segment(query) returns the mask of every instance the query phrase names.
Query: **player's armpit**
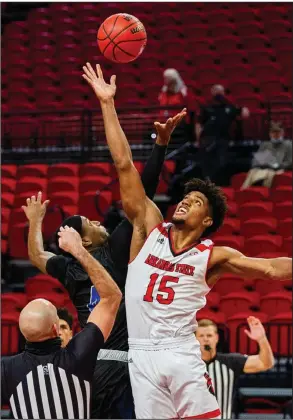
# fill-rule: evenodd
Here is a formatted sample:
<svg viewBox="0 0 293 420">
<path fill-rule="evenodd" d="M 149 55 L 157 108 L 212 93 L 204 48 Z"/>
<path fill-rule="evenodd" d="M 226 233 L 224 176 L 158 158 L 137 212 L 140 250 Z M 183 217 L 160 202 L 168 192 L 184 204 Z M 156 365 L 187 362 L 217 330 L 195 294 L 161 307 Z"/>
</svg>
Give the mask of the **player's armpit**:
<svg viewBox="0 0 293 420">
<path fill-rule="evenodd" d="M 44 251 L 40 251 L 40 252 L 33 255 L 30 255 L 30 260 L 34 266 L 35 266 L 44 274 L 48 274 L 46 269 L 47 263 L 51 258 L 56 256 L 55 254 L 50 252 Z"/>
<path fill-rule="evenodd" d="M 247 257 L 240 252 L 231 248 L 225 247 L 214 247 L 213 254 L 211 259 L 219 268 L 219 274 L 229 273 L 236 274 L 239 276 L 251 278 L 259 278 L 271 280 L 287 280 L 292 279 L 292 258 L 283 257 L 270 259 L 257 258 Z"/>
</svg>

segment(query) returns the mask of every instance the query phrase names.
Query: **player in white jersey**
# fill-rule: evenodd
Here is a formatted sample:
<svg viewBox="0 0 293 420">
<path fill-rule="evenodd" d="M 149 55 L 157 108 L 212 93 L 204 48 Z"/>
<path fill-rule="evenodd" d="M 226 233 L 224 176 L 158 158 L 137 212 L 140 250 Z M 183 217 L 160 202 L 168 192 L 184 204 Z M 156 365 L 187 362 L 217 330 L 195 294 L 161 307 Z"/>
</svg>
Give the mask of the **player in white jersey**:
<svg viewBox="0 0 293 420">
<path fill-rule="evenodd" d="M 130 253 L 130 261 L 126 289 L 126 304 L 129 339 L 129 367 L 137 418 L 219 418 L 220 411 L 214 395 L 212 384 L 200 355 L 200 346 L 193 336 L 196 326 L 196 312 L 205 305 L 205 296 L 223 273 L 234 273 L 238 276 L 276 280 L 286 280 L 292 278 L 292 258 L 263 259 L 246 257 L 238 251 L 230 248 L 213 246 L 212 240 L 202 240 L 221 227 L 226 211 L 226 204 L 224 195 L 221 190 L 209 181 L 193 180 L 187 183 L 183 200 L 177 206 L 171 224 L 165 224 L 158 208 L 146 196 L 138 173 L 132 161 L 131 151 L 118 119 L 113 100 L 116 91 L 115 76 L 111 76 L 110 85 L 104 81 L 102 72 L 98 64 L 95 72 L 88 62 L 84 69 L 84 77 L 92 87 L 101 105 L 108 145 L 118 173 L 122 203 L 125 213 L 133 225 L 133 235 Z M 163 131 L 169 136 L 185 115 L 184 109 L 180 114 L 168 120 Z M 161 135 L 161 124 L 155 123 L 157 131 Z"/>
</svg>

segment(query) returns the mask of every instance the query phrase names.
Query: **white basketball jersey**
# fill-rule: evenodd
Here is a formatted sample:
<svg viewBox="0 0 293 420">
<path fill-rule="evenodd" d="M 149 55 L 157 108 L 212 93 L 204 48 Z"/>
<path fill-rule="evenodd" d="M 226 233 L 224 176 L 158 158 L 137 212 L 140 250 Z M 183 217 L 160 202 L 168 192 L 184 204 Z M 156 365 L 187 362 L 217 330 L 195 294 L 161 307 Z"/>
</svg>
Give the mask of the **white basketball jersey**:
<svg viewBox="0 0 293 420">
<path fill-rule="evenodd" d="M 138 255 L 129 265 L 125 292 L 128 333 L 130 339 L 148 339 L 155 342 L 164 339 L 169 339 L 181 336 L 187 336 L 193 333 L 197 325 L 196 318 L 197 311 L 204 307 L 206 303 L 205 297 L 210 290 L 206 282 L 206 271 L 213 244 L 212 240 L 203 240 L 199 245 L 193 245 L 178 252 L 174 250 L 172 243 L 171 223 L 161 223 L 150 233 Z"/>
</svg>

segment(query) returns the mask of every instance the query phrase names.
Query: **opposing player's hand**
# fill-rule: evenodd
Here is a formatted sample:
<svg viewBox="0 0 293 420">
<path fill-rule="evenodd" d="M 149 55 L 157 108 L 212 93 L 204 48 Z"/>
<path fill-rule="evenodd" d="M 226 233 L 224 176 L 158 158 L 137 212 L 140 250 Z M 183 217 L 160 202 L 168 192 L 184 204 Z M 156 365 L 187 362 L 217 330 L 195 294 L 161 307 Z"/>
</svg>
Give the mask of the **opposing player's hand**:
<svg viewBox="0 0 293 420">
<path fill-rule="evenodd" d="M 110 79 L 110 85 L 105 82 L 101 68 L 99 64 L 96 65 L 96 73 L 90 63 L 86 62 L 86 66 L 83 66 L 84 73 L 82 76 L 88 83 L 93 89 L 97 97 L 101 102 L 105 102 L 110 99 L 114 98 L 116 91 L 116 76 L 112 75 Z"/>
<path fill-rule="evenodd" d="M 25 213 L 26 216 L 29 221 L 42 221 L 46 213 L 46 210 L 49 203 L 49 200 L 47 200 L 42 203 L 42 192 L 38 192 L 37 197 L 35 196 L 30 197 L 32 198 L 27 198 L 26 203 L 28 204 L 21 207 Z"/>
<path fill-rule="evenodd" d="M 79 250 L 82 246 L 82 240 L 80 235 L 76 230 L 71 227 L 65 226 L 66 227 L 61 227 L 59 233 L 58 231 L 59 239 L 59 247 L 65 251 L 70 253 L 74 255 L 75 252 Z"/>
<path fill-rule="evenodd" d="M 179 123 L 185 118 L 186 114 L 186 109 L 185 107 L 182 111 L 173 117 L 168 119 L 164 124 L 157 122 L 154 123 L 158 136 L 157 137 L 156 143 L 162 145 L 168 145 L 172 133 Z"/>
<path fill-rule="evenodd" d="M 260 320 L 257 318 L 253 316 L 251 316 L 247 318 L 247 320 L 250 330 L 246 330 L 244 331 L 249 338 L 255 340 L 255 341 L 259 341 L 267 336 L 264 328 Z"/>
</svg>

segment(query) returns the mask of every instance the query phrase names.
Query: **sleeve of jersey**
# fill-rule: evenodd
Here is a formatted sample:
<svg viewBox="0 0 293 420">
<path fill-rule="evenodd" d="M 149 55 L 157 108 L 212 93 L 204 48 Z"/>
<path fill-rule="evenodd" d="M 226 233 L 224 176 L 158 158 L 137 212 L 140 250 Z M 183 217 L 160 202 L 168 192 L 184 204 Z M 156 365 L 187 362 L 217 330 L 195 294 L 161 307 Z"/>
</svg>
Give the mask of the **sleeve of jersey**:
<svg viewBox="0 0 293 420">
<path fill-rule="evenodd" d="M 67 282 L 66 277 L 67 267 L 69 263 L 69 259 L 63 256 L 59 255 L 51 258 L 47 261 L 46 268 L 47 273 L 53 277 L 57 278 L 65 287 Z"/>
<path fill-rule="evenodd" d="M 237 375 L 241 375 L 243 372 L 246 361 L 248 356 L 238 353 L 231 353 L 229 356 L 231 368 Z"/>
<path fill-rule="evenodd" d="M 102 333 L 100 329 L 93 322 L 88 322 L 81 332 L 74 336 L 72 340 L 69 343 L 66 348 L 69 353 L 74 355 L 76 361 L 80 367 L 81 372 L 85 378 L 90 377 L 93 373 L 97 358 L 98 353 L 101 348 L 104 344 L 104 338 Z"/>
</svg>

